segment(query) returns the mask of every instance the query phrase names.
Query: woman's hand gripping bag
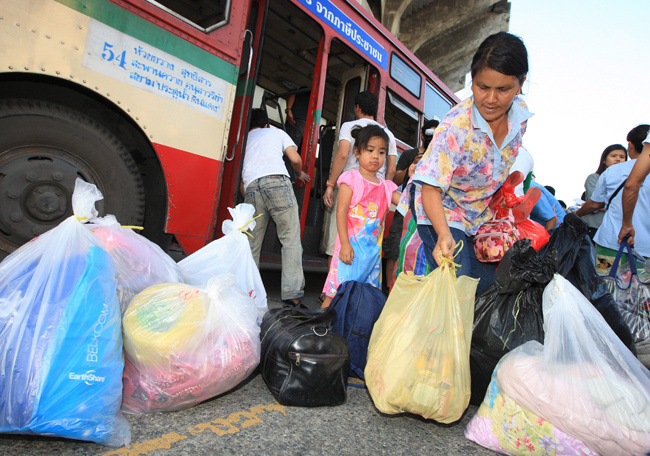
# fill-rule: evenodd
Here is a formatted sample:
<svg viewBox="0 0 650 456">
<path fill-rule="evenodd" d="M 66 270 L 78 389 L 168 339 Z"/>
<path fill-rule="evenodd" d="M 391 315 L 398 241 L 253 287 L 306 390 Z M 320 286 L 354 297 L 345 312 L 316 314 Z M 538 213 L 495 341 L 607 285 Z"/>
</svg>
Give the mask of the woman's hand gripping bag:
<svg viewBox="0 0 650 456">
<path fill-rule="evenodd" d="M 209 279 L 217 275 L 229 272 L 236 277 L 235 287 L 253 298 L 258 310 L 258 323 L 260 323 L 264 315 L 268 310 L 266 292 L 258 269 L 253 258 L 247 236 L 247 230 L 252 230 L 255 226 L 254 216 L 255 208 L 249 204 L 243 203 L 228 209 L 233 219 L 222 222 L 223 237 L 212 242 L 179 262 L 182 272 L 189 284 L 199 287 L 205 288 Z"/>
<path fill-rule="evenodd" d="M 125 358 L 123 411 L 130 413 L 145 413 L 185 409 L 232 389 L 249 376 L 259 363 L 261 350 L 256 307 L 252 299 L 234 287 L 235 278 L 229 273 L 210 278 L 207 289 L 200 289 L 189 285 L 176 283 L 157 285 L 146 289 L 134 298 L 124 315 L 124 342 Z"/>
<path fill-rule="evenodd" d="M 409 412 L 444 423 L 450 423 L 459 420 L 470 402 L 470 379 L 469 356 L 475 291 L 479 280 L 463 276 L 456 278 L 454 265 L 443 258 L 443 265 L 432 272 L 427 277 L 400 274 L 380 316 L 375 325 L 370 339 L 365 374 L 366 385 L 375 405 L 381 412 L 391 414 Z"/>
<path fill-rule="evenodd" d="M 136 233 L 128 227 L 122 227 L 112 214 L 105 217 L 92 219 L 86 226 L 95 234 L 116 264 L 118 281 L 117 292 L 122 314 L 124 312 L 134 296 L 150 286 L 166 283 L 180 283 L 184 282 L 180 268 L 176 262 L 157 245 L 144 237 Z"/>
<path fill-rule="evenodd" d="M 94 203 L 103 197 L 95 186 L 77 179 L 72 201 L 74 215 L 11 254 L 0 265 L 0 432 L 38 434 L 90 441 L 111 446 L 128 445 L 131 435 L 128 423 L 119 411 L 122 398 L 122 337 L 120 313 L 116 293 L 116 271 L 114 263 L 94 235 L 80 223 L 96 215 Z"/>
<path fill-rule="evenodd" d="M 578 290 L 560 275 L 556 275 L 544 292 L 543 300 L 544 320 L 544 345 L 531 341 L 514 350 L 502 359 L 496 376 L 504 392 L 515 401 L 582 442 L 589 448 L 600 455 L 646 455 L 650 449 L 650 373 L 623 344 L 600 314 Z"/>
</svg>

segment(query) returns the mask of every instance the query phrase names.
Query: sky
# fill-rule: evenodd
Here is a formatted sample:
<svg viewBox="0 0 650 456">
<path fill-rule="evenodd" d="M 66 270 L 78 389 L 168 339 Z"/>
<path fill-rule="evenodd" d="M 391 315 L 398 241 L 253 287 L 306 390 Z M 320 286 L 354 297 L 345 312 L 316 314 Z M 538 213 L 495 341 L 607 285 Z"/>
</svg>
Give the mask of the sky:
<svg viewBox="0 0 650 456">
<path fill-rule="evenodd" d="M 619 143 L 627 147 L 626 136 L 629 130 L 641 123 L 650 123 L 650 0 L 511 0 L 510 32 L 522 38 L 529 53 L 529 74 L 523 88 L 525 99 L 530 111 L 536 114 L 529 120 L 523 143 L 535 158 L 534 173 L 539 184 L 555 186 L 557 198 L 563 200 L 569 205 L 582 194 L 587 176 L 596 171 L 601 154 L 608 145 Z"/>
</svg>

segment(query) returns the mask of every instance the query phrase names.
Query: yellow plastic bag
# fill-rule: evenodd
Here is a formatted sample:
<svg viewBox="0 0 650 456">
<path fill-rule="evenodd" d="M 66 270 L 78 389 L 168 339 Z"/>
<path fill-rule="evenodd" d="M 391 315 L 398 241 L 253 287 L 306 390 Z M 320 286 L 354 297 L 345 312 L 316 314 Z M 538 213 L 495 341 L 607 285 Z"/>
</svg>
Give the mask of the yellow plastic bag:
<svg viewBox="0 0 650 456">
<path fill-rule="evenodd" d="M 373 329 L 369 344 L 368 357 L 365 373 L 366 384 L 377 409 L 388 414 L 408 412 L 444 423 L 450 423 L 459 420 L 468 405 L 471 393 L 469 356 L 474 309 L 474 300 L 478 280 L 465 276 L 456 278 L 454 263 L 443 259 L 443 265 L 426 276 L 415 276 L 411 273 L 399 275 L 382 312 Z"/>
</svg>

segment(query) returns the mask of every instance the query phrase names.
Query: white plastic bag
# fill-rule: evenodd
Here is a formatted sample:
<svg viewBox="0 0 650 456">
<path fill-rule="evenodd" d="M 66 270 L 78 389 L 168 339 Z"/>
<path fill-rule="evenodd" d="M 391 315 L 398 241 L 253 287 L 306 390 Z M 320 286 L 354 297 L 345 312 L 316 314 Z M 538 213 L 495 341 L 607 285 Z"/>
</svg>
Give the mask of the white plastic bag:
<svg viewBox="0 0 650 456">
<path fill-rule="evenodd" d="M 144 413 L 179 410 L 190 407 L 233 388 L 250 375 L 259 363 L 261 350 L 256 308 L 252 299 L 234 288 L 235 279 L 229 272 L 209 280 L 207 290 L 179 283 L 156 285 L 145 290 L 134 298 L 124 315 L 124 346 L 125 358 L 123 411 L 130 413 Z"/>
<path fill-rule="evenodd" d="M 122 337 L 120 313 L 116 293 L 116 271 L 114 263 L 97 238 L 80 223 L 97 215 L 93 204 L 102 197 L 95 186 L 77 179 L 72 199 L 74 214 L 54 228 L 23 246 L 0 263 L 0 432 L 43 434 L 90 441 L 111 446 L 128 445 L 131 435 L 129 426 L 119 410 L 122 397 Z"/>
<path fill-rule="evenodd" d="M 184 282 L 180 268 L 176 262 L 157 245 L 129 228 L 120 225 L 114 216 L 110 215 L 105 217 L 92 219 L 87 227 L 96 235 L 117 265 L 117 292 L 122 314 L 124 312 L 135 295 L 151 286 L 164 283 Z"/>
<path fill-rule="evenodd" d="M 228 209 L 233 219 L 223 221 L 222 230 L 225 236 L 216 240 L 179 262 L 183 274 L 189 284 L 199 287 L 205 288 L 210 278 L 228 272 L 232 273 L 236 278 L 235 287 L 253 298 L 258 310 L 258 323 L 260 323 L 263 316 L 268 310 L 266 292 L 258 269 L 253 258 L 245 230 L 252 230 L 255 226 L 254 216 L 255 208 L 249 204 L 243 203 Z"/>
<path fill-rule="evenodd" d="M 497 377 L 505 393 L 515 401 L 582 442 L 601 455 L 645 455 L 650 449 L 650 373 L 621 342 L 600 314 L 579 291 L 564 278 L 556 274 L 544 291 L 543 302 L 545 338 L 543 346 L 535 341 L 529 342 L 508 353 L 500 362 Z"/>
</svg>

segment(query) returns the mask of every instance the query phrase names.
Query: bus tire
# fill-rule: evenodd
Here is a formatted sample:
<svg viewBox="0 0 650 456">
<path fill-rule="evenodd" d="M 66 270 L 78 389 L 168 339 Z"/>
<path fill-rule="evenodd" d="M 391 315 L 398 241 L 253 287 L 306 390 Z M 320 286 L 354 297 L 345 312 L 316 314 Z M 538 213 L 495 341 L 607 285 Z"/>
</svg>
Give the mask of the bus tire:
<svg viewBox="0 0 650 456">
<path fill-rule="evenodd" d="M 118 138 L 106 128 L 87 116 L 67 107 L 52 102 L 26 99 L 0 99 L 0 259 L 31 239 L 54 227 L 72 214 L 71 197 L 77 176 L 96 185 L 105 198 L 95 204 L 100 215 L 113 214 L 123 225 L 143 225 L 145 212 L 145 191 L 136 163 Z"/>
</svg>

